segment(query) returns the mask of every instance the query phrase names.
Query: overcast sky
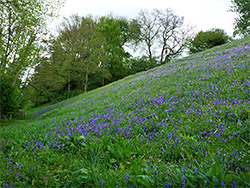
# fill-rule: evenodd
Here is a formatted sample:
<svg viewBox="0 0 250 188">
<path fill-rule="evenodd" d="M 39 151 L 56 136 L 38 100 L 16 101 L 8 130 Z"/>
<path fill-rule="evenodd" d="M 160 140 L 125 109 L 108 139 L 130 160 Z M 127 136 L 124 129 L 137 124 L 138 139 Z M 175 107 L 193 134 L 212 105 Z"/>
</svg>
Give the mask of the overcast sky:
<svg viewBox="0 0 250 188">
<path fill-rule="evenodd" d="M 161 9 L 172 8 L 177 16 L 184 16 L 185 20 L 191 24 L 191 25 L 196 26 L 197 31 L 203 30 L 204 31 L 213 28 L 217 28 L 224 29 L 230 37 L 233 32 L 233 26 L 234 18 L 236 17 L 235 13 L 229 12 L 231 0 L 66 0 L 65 6 L 60 10 L 60 18 L 56 20 L 51 24 L 54 29 L 54 26 L 59 24 L 62 17 L 67 17 L 73 14 L 77 13 L 82 16 L 90 14 L 95 17 L 96 16 L 104 16 L 110 13 L 117 15 L 124 16 L 128 18 L 135 18 L 138 13 L 141 9 L 152 9 L 157 8 Z"/>
</svg>

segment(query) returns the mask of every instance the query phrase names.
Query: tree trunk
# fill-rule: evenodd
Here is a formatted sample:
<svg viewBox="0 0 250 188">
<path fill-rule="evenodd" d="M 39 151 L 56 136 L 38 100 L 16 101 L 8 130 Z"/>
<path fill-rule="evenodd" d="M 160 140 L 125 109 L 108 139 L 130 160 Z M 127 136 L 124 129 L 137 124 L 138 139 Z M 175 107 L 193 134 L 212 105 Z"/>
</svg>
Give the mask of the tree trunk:
<svg viewBox="0 0 250 188">
<path fill-rule="evenodd" d="M 68 84 L 68 94 L 67 98 L 69 98 L 70 88 L 70 71 L 69 71 Z"/>
<path fill-rule="evenodd" d="M 102 78 L 102 86 L 104 86 L 105 85 L 104 78 Z"/>
<path fill-rule="evenodd" d="M 12 82 L 12 87 L 15 85 L 17 80 L 19 76 L 19 72 L 18 72 L 15 77 L 15 79 L 13 83 Z"/>
<path fill-rule="evenodd" d="M 88 77 L 88 68 L 89 64 L 88 62 L 86 69 L 85 81 L 84 88 L 84 93 L 88 92 L 87 91 Z"/>
<path fill-rule="evenodd" d="M 160 63 L 164 62 L 163 61 L 165 48 L 165 42 L 164 40 L 164 44 L 162 48 L 161 54 Z"/>
<path fill-rule="evenodd" d="M 151 61 L 152 60 L 152 56 L 151 45 L 151 41 L 149 41 L 148 43 L 147 41 L 148 50 L 149 60 Z"/>
<path fill-rule="evenodd" d="M 88 92 L 87 91 L 88 77 L 88 73 L 86 72 L 85 80 L 84 89 L 84 93 Z"/>
<path fill-rule="evenodd" d="M 68 92 L 70 92 L 70 79 L 68 82 Z"/>
<path fill-rule="evenodd" d="M 104 72 L 103 68 L 104 70 L 103 65 L 101 69 L 102 69 L 102 86 L 106 85 L 105 84 L 104 76 Z"/>
<path fill-rule="evenodd" d="M 149 48 L 149 58 L 150 62 L 152 59 L 152 55 L 151 48 Z"/>
</svg>

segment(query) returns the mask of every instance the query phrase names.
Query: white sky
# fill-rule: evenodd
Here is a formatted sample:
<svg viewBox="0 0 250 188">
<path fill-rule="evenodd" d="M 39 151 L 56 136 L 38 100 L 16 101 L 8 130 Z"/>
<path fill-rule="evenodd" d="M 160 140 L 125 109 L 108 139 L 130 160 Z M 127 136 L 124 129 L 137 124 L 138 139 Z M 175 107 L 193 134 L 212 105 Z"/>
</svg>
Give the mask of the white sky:
<svg viewBox="0 0 250 188">
<path fill-rule="evenodd" d="M 62 17 L 67 17 L 73 14 L 77 13 L 82 16 L 90 14 L 95 17 L 98 16 L 105 16 L 111 13 L 129 18 L 135 18 L 138 13 L 141 9 L 152 9 L 157 8 L 161 9 L 172 8 L 177 16 L 184 16 L 185 20 L 192 25 L 196 27 L 197 32 L 201 30 L 205 31 L 213 28 L 217 28 L 224 29 L 229 36 L 232 36 L 233 30 L 233 26 L 234 18 L 236 17 L 235 13 L 229 12 L 231 0 L 66 0 L 65 6 L 60 10 L 60 18 L 54 21 L 49 27 L 55 28 L 55 26 L 59 24 Z"/>
</svg>

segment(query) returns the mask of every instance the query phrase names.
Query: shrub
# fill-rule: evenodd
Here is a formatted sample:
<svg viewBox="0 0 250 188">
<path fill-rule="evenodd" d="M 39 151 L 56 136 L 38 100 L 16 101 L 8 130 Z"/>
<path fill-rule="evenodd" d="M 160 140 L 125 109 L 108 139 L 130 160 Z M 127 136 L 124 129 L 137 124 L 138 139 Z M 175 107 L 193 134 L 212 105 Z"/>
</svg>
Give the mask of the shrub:
<svg viewBox="0 0 250 188">
<path fill-rule="evenodd" d="M 19 100 L 20 94 L 19 89 L 17 84 L 13 85 L 14 78 L 4 74 L 2 74 L 2 75 L 0 78 L 0 118 L 3 119 L 12 118 L 17 113 L 20 108 L 20 104 Z"/>
<path fill-rule="evenodd" d="M 189 42 L 189 53 L 191 54 L 203 51 L 207 49 L 209 49 L 215 46 L 221 45 L 226 43 L 230 41 L 230 37 L 226 34 L 224 30 L 220 29 L 212 29 L 210 30 L 205 32 L 201 31 L 191 40 Z"/>
</svg>

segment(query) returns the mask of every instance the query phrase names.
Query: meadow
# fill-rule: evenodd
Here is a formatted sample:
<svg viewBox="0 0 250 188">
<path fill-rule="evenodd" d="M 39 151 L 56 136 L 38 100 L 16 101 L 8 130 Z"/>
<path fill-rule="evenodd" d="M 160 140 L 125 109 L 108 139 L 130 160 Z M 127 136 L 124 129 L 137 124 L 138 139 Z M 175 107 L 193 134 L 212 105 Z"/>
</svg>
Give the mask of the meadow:
<svg viewBox="0 0 250 188">
<path fill-rule="evenodd" d="M 10 121 L 0 124 L 0 187 L 250 187 L 250 37 L 248 37 L 184 58 L 156 68 L 130 76 L 106 86 L 53 105 L 47 105 L 29 111 L 27 119 Z"/>
</svg>

